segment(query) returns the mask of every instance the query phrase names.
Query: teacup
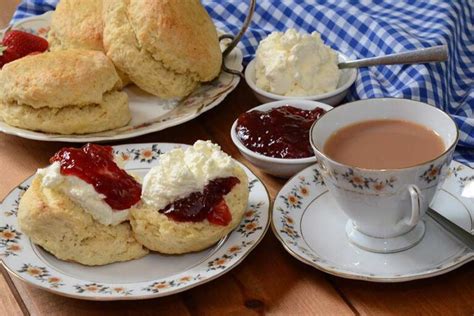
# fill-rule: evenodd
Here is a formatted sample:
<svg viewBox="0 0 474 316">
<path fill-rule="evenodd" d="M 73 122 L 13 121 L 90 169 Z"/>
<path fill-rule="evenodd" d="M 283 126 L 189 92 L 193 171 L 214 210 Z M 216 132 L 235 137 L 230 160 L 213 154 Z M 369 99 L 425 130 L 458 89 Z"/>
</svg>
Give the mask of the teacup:
<svg viewBox="0 0 474 316">
<path fill-rule="evenodd" d="M 329 191 L 340 207 L 349 217 L 346 227 L 347 236 L 352 243 L 368 251 L 388 253 L 405 250 L 417 244 L 424 236 L 425 228 L 422 218 L 439 187 L 445 179 L 459 135 L 456 124 L 448 114 L 428 104 L 410 100 L 390 98 L 380 98 L 356 101 L 339 106 L 323 115 L 315 122 L 310 131 L 311 143 L 318 161 L 316 166 L 322 176 Z M 412 167 L 397 169 L 368 169 L 345 165 L 331 159 L 323 153 L 324 144 L 333 133 L 344 127 L 358 122 L 378 119 L 395 119 L 408 121 L 422 125 L 436 132 L 442 139 L 446 149 L 440 156 Z"/>
</svg>

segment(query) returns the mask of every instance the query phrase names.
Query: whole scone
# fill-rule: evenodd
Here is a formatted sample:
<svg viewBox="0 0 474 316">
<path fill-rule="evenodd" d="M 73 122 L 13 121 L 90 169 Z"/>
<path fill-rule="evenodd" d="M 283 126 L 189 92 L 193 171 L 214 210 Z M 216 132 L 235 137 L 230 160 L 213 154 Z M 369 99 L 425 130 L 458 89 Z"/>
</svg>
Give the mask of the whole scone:
<svg viewBox="0 0 474 316">
<path fill-rule="evenodd" d="M 102 14 L 102 0 L 61 0 L 57 5 L 55 10 L 52 14 L 50 30 L 48 34 L 48 40 L 50 44 L 50 50 L 57 50 L 72 49 L 76 48 L 103 51 L 103 44 L 102 35 L 103 31 Z"/>
<path fill-rule="evenodd" d="M 108 130 L 124 126 L 130 121 L 131 115 L 128 106 L 128 97 L 125 93 L 118 90 L 121 86 L 121 81 L 112 63 L 102 52 L 86 50 L 64 50 L 28 56 L 5 65 L 0 74 L 0 118 L 12 126 L 51 133 L 66 134 L 83 134 Z"/>
<path fill-rule="evenodd" d="M 222 60 L 222 56 L 215 27 L 211 19 L 198 0 L 103 0 L 103 12 L 104 30 L 103 37 L 106 54 L 111 58 L 118 69 L 128 75 L 131 81 L 145 91 L 163 98 L 179 98 L 187 95 L 201 82 L 210 81 L 219 75 Z"/>
<path fill-rule="evenodd" d="M 124 223 L 114 226 L 108 226 L 100 224 L 88 213 L 66 196 L 59 191 L 41 187 L 41 177 L 36 177 L 30 187 L 22 197 L 19 207 L 18 220 L 21 231 L 31 238 L 33 243 L 37 244 L 60 259 L 77 262 L 86 265 L 102 265 L 110 263 L 135 259 L 145 256 L 148 252 L 133 236 L 129 223 Z"/>
<path fill-rule="evenodd" d="M 248 199 L 248 180 L 244 170 L 227 155 L 220 151 L 219 147 L 208 142 L 198 141 L 192 148 L 184 150 L 176 149 L 161 156 L 159 164 L 150 170 L 144 180 L 142 192 L 142 202 L 131 208 L 130 213 L 131 217 L 130 221 L 134 234 L 138 241 L 151 250 L 167 254 L 179 254 L 201 250 L 209 247 L 217 242 L 238 226 L 247 207 Z M 179 221 L 163 209 L 180 199 L 192 196 L 196 196 L 195 192 L 202 192 L 206 184 L 213 180 L 227 177 L 234 177 L 238 179 L 238 183 L 229 192 L 223 196 L 224 206 L 228 208 L 230 218 L 227 218 L 228 222 L 219 222 L 227 216 L 220 214 L 217 221 L 207 218 L 197 221 Z M 222 207 L 222 203 L 218 204 Z"/>
</svg>

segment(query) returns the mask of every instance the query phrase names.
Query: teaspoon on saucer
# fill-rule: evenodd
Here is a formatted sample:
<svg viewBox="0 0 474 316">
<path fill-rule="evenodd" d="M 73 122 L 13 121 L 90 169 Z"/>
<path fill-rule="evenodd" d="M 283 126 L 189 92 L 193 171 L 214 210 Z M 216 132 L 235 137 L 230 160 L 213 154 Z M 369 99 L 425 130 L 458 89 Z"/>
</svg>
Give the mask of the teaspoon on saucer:
<svg viewBox="0 0 474 316">
<path fill-rule="evenodd" d="M 447 45 L 434 46 L 434 47 L 419 49 L 412 51 L 387 55 L 342 62 L 338 63 L 338 68 L 342 69 L 349 68 L 355 68 L 379 65 L 408 64 L 438 62 L 446 61 L 448 58 L 448 49 Z"/>
<path fill-rule="evenodd" d="M 472 250 L 474 250 L 474 236 L 464 230 L 444 217 L 432 209 L 430 207 L 426 213 L 437 222 L 441 226 L 447 231 L 457 238 L 468 247 Z"/>
</svg>

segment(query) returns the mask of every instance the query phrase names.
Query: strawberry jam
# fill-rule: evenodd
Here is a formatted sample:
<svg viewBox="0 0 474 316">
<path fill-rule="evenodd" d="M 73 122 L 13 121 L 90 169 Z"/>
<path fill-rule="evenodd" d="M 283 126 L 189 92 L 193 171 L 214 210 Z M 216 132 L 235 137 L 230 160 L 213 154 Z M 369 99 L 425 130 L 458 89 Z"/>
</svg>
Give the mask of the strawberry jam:
<svg viewBox="0 0 474 316">
<path fill-rule="evenodd" d="M 129 208 L 140 200 L 141 194 L 141 185 L 131 176 L 117 166 L 113 159 L 113 154 L 112 147 L 108 146 L 101 146 L 93 144 L 88 144 L 80 148 L 63 148 L 54 155 L 50 160 L 51 164 L 57 160 L 60 164 L 60 172 L 64 175 L 73 175 L 92 185 L 98 193 L 105 196 L 105 202 L 114 210 L 123 210 Z"/>
<path fill-rule="evenodd" d="M 256 110 L 244 113 L 238 117 L 236 131 L 239 139 L 248 149 L 266 156 L 277 158 L 302 158 L 314 156 L 309 140 L 309 131 L 312 125 L 325 111 L 319 107 L 312 110 L 304 110 L 287 105 L 279 107 L 266 111 L 260 111 Z"/>
<path fill-rule="evenodd" d="M 178 200 L 168 205 L 159 212 L 164 214 L 176 221 L 181 222 L 189 221 L 194 222 L 200 222 L 207 218 L 209 222 L 218 225 L 226 226 L 232 221 L 232 216 L 226 203 L 223 197 L 231 191 L 234 186 L 241 182 L 237 177 L 226 177 L 224 178 L 217 178 L 209 182 L 204 188 L 202 192 L 194 192 L 184 198 Z"/>
</svg>

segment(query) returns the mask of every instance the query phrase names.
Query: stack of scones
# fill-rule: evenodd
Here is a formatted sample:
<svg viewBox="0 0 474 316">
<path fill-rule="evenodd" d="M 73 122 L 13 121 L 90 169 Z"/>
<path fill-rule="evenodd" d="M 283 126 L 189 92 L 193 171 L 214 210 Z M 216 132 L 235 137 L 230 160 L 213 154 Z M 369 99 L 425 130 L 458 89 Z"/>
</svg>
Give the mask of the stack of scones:
<svg viewBox="0 0 474 316">
<path fill-rule="evenodd" d="M 105 131 L 127 125 L 131 119 L 127 94 L 120 90 L 129 83 L 133 83 L 143 90 L 164 99 L 187 97 L 201 82 L 210 81 L 219 75 L 222 61 L 217 32 L 209 16 L 198 0 L 61 0 L 52 16 L 51 27 L 48 37 L 50 48 L 49 52 L 25 57 L 6 64 L 0 72 L 0 119 L 12 126 L 31 130 L 61 134 L 82 134 Z"/>
</svg>

